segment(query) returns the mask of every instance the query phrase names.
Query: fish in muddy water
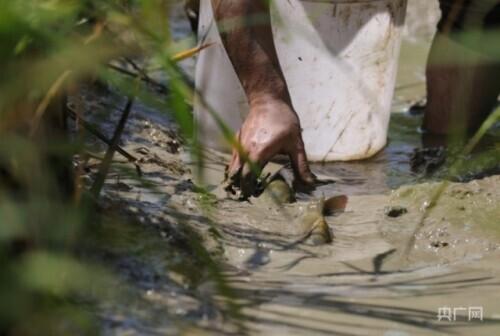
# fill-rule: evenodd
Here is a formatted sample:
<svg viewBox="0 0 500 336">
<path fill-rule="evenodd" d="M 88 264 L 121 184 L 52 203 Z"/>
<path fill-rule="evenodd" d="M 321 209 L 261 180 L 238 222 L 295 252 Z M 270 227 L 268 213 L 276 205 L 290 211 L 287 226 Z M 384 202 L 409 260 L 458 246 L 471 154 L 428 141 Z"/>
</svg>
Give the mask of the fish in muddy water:
<svg viewBox="0 0 500 336">
<path fill-rule="evenodd" d="M 347 203 L 347 196 L 337 196 L 326 199 L 323 197 L 298 206 L 297 218 L 294 222 L 294 227 L 299 228 L 302 233 L 299 238 L 292 245 L 302 243 L 306 243 L 314 246 L 333 243 L 333 235 L 326 221 L 325 217 L 344 210 Z M 282 206 L 296 201 L 294 191 L 283 178 L 278 177 L 273 180 L 266 186 L 264 191 L 258 198 L 254 199 L 254 203 L 269 208 L 276 206 Z"/>
<path fill-rule="evenodd" d="M 347 197 L 342 195 L 326 199 L 323 197 L 317 200 L 312 201 L 304 207 L 304 210 L 297 220 L 298 221 L 297 225 L 301 226 L 304 233 L 300 239 L 296 240 L 294 244 L 303 243 L 307 243 L 313 245 L 320 245 L 332 243 L 334 237 L 326 221 L 325 216 L 331 215 L 337 212 L 341 212 L 345 209 L 347 202 Z"/>
<path fill-rule="evenodd" d="M 295 202 L 295 194 L 293 190 L 284 179 L 278 178 L 271 181 L 266 187 L 264 191 L 259 198 L 261 202 L 272 204 L 272 203 L 279 204 L 287 204 Z"/>
</svg>

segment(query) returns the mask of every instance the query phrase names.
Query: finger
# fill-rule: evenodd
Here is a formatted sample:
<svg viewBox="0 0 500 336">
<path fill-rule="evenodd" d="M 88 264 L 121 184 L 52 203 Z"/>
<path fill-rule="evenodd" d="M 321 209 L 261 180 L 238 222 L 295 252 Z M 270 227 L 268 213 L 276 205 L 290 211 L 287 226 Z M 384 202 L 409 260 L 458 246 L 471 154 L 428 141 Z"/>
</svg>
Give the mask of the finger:
<svg viewBox="0 0 500 336">
<path fill-rule="evenodd" d="M 294 172 L 295 177 L 302 182 L 310 185 L 314 184 L 316 179 L 314 175 L 311 171 L 308 163 L 304 145 L 302 139 L 299 139 L 295 148 L 293 148 L 289 154 L 292 165 Z"/>
<path fill-rule="evenodd" d="M 233 149 L 231 160 L 229 164 L 226 168 L 226 179 L 227 181 L 230 177 L 231 178 L 237 174 L 241 167 L 241 161 L 239 155 L 237 151 Z"/>
<path fill-rule="evenodd" d="M 255 196 L 258 190 L 258 180 L 260 173 L 268 161 L 264 161 L 264 158 L 258 160 L 257 155 L 251 155 L 245 163 L 241 171 L 240 184 L 241 196 L 245 199 L 251 196 Z"/>
<path fill-rule="evenodd" d="M 232 151 L 232 155 L 231 160 L 229 164 L 226 168 L 225 177 L 226 181 L 235 177 L 239 172 L 242 167 L 241 159 L 238 151 L 236 147 L 234 146 L 233 145 Z M 238 143 L 241 143 L 240 138 L 240 132 L 237 132 L 236 137 Z"/>
<path fill-rule="evenodd" d="M 240 178 L 240 183 L 239 185 L 241 193 L 240 197 L 244 199 L 246 199 L 250 197 L 255 194 L 256 188 L 256 180 L 257 180 L 248 162 L 246 162 L 243 167 Z"/>
</svg>

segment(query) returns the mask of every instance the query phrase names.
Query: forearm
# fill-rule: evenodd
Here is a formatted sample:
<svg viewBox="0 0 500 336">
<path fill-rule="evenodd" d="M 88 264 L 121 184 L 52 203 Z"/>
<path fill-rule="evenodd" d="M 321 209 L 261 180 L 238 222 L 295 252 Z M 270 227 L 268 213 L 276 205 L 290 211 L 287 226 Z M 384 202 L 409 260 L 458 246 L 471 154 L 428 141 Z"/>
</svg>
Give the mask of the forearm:
<svg viewBox="0 0 500 336">
<path fill-rule="evenodd" d="M 269 5 L 267 0 L 212 0 L 215 15 L 226 51 L 242 84 L 248 99 L 251 105 L 268 98 L 273 98 L 283 100 L 289 103 L 290 100 L 284 77 L 279 64 L 278 58 L 273 40 Z"/>
</svg>

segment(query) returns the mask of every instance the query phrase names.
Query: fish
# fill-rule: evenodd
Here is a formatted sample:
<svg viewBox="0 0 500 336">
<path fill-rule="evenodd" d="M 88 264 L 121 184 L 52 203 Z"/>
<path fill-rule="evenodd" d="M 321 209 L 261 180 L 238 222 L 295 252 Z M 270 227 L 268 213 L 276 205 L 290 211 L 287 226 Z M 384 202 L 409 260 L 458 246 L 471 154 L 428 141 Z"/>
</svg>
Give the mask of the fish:
<svg viewBox="0 0 500 336">
<path fill-rule="evenodd" d="M 311 201 L 302 206 L 296 207 L 299 209 L 297 218 L 293 224 L 295 228 L 299 228 L 303 233 L 300 238 L 295 240 L 291 245 L 302 243 L 317 246 L 332 243 L 334 238 L 333 234 L 329 227 L 325 217 L 345 210 L 348 198 L 344 195 L 327 198 L 323 197 Z M 294 190 L 288 184 L 285 180 L 278 175 L 268 183 L 264 191 L 257 200 L 259 204 L 271 207 L 276 205 L 280 206 L 296 202 Z"/>
<path fill-rule="evenodd" d="M 266 188 L 263 192 L 259 197 L 259 202 L 270 205 L 276 204 L 279 205 L 294 203 L 296 201 L 295 197 L 295 193 L 285 180 L 281 178 L 276 178 L 267 184 Z"/>
<path fill-rule="evenodd" d="M 296 225 L 299 225 L 304 233 L 300 238 L 294 241 L 291 245 L 296 245 L 302 243 L 316 246 L 333 243 L 334 236 L 327 223 L 325 217 L 345 210 L 348 199 L 344 194 L 326 199 L 322 197 L 316 200 L 312 201 L 304 207 L 302 214 L 298 216 Z"/>
</svg>

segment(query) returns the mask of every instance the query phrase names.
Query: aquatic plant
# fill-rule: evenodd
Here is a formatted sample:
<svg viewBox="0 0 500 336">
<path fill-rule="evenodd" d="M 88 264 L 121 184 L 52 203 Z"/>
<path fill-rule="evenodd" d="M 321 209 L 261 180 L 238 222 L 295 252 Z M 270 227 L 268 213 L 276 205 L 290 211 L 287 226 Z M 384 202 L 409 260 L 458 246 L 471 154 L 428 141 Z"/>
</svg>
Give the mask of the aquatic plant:
<svg viewBox="0 0 500 336">
<path fill-rule="evenodd" d="M 110 215 L 98 209 L 102 186 L 115 152 L 130 160 L 128 175 L 153 188 L 136 174 L 136 158 L 119 146 L 119 139 L 132 106 L 137 100 L 169 115 L 174 119 L 200 170 L 203 165 L 203 147 L 197 140 L 191 112 L 191 102 L 194 96 L 204 99 L 194 88 L 175 62 L 200 51 L 196 49 L 181 53 L 193 45 L 193 39 L 175 40 L 167 18 L 176 1 L 170 0 L 26 0 L 20 1 L 0 0 L 0 63 L 2 67 L 0 84 L 0 333 L 18 335 L 97 334 L 100 328 L 95 312 L 96 303 L 116 296 L 117 279 L 99 262 L 86 257 L 88 240 L 96 240 L 95 233 L 102 233 L 103 244 L 117 238 L 106 234 Z M 97 127 L 83 119 L 78 106 L 67 107 L 67 96 L 76 95 L 85 83 L 103 83 L 122 96 L 128 98 L 113 137 L 108 140 Z M 204 271 L 213 282 L 224 303 L 223 309 L 230 318 L 239 321 L 243 318 L 234 292 L 225 278 L 220 265 L 201 243 L 199 237 L 186 226 L 185 248 L 194 260 L 190 263 L 176 263 L 181 272 L 190 273 Z M 99 173 L 89 190 L 83 187 L 76 170 L 72 169 L 74 155 L 86 152 L 85 144 L 78 135 L 70 139 L 66 135 L 66 119 L 69 115 L 106 144 L 107 151 L 101 163 Z M 463 152 L 467 155 L 498 117 L 498 110 L 485 123 Z M 492 58 L 499 59 L 498 32 L 486 35 Z M 238 147 L 231 130 L 218 117 L 216 111 L 212 111 L 227 140 Z M 478 35 L 472 31 L 463 37 L 474 42 Z M 211 211 L 209 201 L 199 205 L 207 212 Z M 160 81 L 150 73 L 159 73 L 164 80 Z M 440 193 L 435 193 L 434 201 L 438 202 Z M 206 191 L 199 189 L 200 193 L 208 197 Z"/>
<path fill-rule="evenodd" d="M 114 296 L 118 280 L 107 271 L 102 260 L 88 257 L 88 247 L 96 232 L 105 233 L 103 229 L 114 215 L 99 209 L 99 197 L 115 152 L 126 157 L 140 174 L 135 157 L 119 146 L 120 138 L 134 102 L 139 101 L 170 115 L 179 127 L 180 135 L 191 148 L 197 148 L 190 103 L 194 94 L 193 89 L 176 62 L 199 52 L 200 48 L 185 50 L 193 44 L 193 39 L 175 40 L 170 29 L 169 14 L 176 2 L 163 0 L 145 1 L 110 0 L 106 1 L 38 0 L 16 1 L 0 0 L 0 60 L 3 68 L 0 80 L 0 257 L 2 264 L 0 291 L 0 333 L 16 335 L 63 334 L 97 334 L 100 328 L 95 305 Z M 117 94 L 129 98 L 112 138 L 108 139 L 99 130 L 99 126 L 83 119 L 80 106 L 67 106 L 68 97 L 77 96 L 82 86 L 102 83 Z M 222 298 L 229 318 L 241 319 L 233 293 L 226 281 L 218 263 L 193 232 L 183 246 L 197 267 L 186 267 L 185 272 L 206 274 L 216 285 L 216 291 Z M 72 117 L 82 127 L 107 144 L 107 149 L 96 178 L 88 189 L 82 185 L 78 169 L 73 169 L 75 155 L 87 155 L 85 144 L 78 134 L 71 138 L 67 136 L 68 117 Z M 162 81 L 152 78 L 148 71 L 153 68 L 166 78 Z M 130 175 L 148 185 L 131 167 Z M 103 242 L 113 237 L 104 235 Z"/>
</svg>

